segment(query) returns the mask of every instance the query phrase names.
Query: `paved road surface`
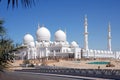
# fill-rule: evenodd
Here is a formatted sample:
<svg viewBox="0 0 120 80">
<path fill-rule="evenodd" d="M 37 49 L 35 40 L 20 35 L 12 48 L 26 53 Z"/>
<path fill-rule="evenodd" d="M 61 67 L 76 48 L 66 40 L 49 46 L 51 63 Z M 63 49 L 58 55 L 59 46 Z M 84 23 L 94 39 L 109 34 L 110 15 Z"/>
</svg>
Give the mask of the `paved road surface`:
<svg viewBox="0 0 120 80">
<path fill-rule="evenodd" d="M 75 76 L 63 75 L 53 74 L 39 73 L 35 73 L 21 72 L 5 72 L 7 73 L 3 73 L 0 77 L 0 80 L 107 80 L 107 79 L 93 78 L 89 77 Z"/>
</svg>

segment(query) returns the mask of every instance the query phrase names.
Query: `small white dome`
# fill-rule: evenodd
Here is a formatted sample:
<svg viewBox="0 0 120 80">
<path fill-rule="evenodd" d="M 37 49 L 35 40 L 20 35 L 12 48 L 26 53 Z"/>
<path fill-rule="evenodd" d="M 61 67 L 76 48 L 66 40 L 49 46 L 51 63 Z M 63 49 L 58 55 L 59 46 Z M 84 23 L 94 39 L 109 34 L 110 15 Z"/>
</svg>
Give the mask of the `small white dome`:
<svg viewBox="0 0 120 80">
<path fill-rule="evenodd" d="M 100 53 L 100 50 L 97 50 L 97 53 Z"/>
<path fill-rule="evenodd" d="M 50 41 L 50 37 L 51 37 L 50 31 L 46 28 L 45 27 L 41 27 L 40 29 L 39 27 L 36 33 L 37 39 L 38 42 L 43 41 Z"/>
<path fill-rule="evenodd" d="M 65 44 L 69 45 L 69 41 L 68 43 L 67 40 Z"/>
<path fill-rule="evenodd" d="M 24 45 L 28 45 L 30 42 L 34 42 L 34 38 L 33 37 L 31 34 L 26 34 L 23 39 L 23 41 Z"/>
<path fill-rule="evenodd" d="M 35 43 L 34 42 L 30 42 L 29 46 L 31 47 L 35 47 Z"/>
<path fill-rule="evenodd" d="M 61 31 L 63 30 L 59 30 L 55 32 L 55 41 L 57 42 L 62 41 L 66 41 L 66 36 L 65 32 Z"/>
<path fill-rule="evenodd" d="M 71 41 L 71 46 L 76 47 L 78 47 L 78 45 L 74 40 L 72 43 Z"/>
<path fill-rule="evenodd" d="M 93 50 L 90 50 L 90 52 L 93 52 Z"/>
<path fill-rule="evenodd" d="M 101 53 L 104 53 L 103 49 L 102 51 L 101 49 Z"/>
</svg>

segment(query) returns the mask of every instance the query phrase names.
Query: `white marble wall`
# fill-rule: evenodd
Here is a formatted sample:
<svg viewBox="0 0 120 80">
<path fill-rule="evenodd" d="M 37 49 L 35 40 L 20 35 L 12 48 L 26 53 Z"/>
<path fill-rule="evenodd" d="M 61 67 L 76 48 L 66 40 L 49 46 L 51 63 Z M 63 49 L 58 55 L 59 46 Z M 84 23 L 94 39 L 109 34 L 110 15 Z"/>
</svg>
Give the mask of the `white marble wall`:
<svg viewBox="0 0 120 80">
<path fill-rule="evenodd" d="M 111 51 L 101 50 L 89 50 L 87 51 L 83 50 L 83 57 L 90 58 L 90 57 L 95 58 L 109 58 L 120 59 L 120 52 L 115 51 Z"/>
</svg>

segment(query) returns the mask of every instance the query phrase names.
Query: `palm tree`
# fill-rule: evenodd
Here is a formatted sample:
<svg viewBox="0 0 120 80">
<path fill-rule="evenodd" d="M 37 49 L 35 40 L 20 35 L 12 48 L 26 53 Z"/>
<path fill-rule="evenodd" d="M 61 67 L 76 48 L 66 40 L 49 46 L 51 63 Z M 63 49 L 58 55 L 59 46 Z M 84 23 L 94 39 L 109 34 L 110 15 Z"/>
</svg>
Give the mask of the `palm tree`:
<svg viewBox="0 0 120 80">
<path fill-rule="evenodd" d="M 0 42 L 0 69 L 2 70 L 9 67 L 9 61 L 10 63 L 13 59 L 13 54 L 11 54 L 13 48 L 12 43 L 12 41 L 8 39 L 2 39 Z"/>
<path fill-rule="evenodd" d="M 6 34 L 6 31 L 4 27 L 3 26 L 4 21 L 2 20 L 0 20 L 0 37 Z"/>
<path fill-rule="evenodd" d="M 8 68 L 10 64 L 8 63 L 12 61 L 14 57 L 12 53 L 13 49 L 14 49 L 13 42 L 11 39 L 6 38 L 6 34 L 5 36 L 6 32 L 3 26 L 2 27 L 3 23 L 3 20 L 0 20 L 0 71 L 2 71 L 7 68 Z"/>
<path fill-rule="evenodd" d="M 18 4 L 21 3 L 23 7 L 27 8 L 25 7 L 32 7 L 30 6 L 35 5 L 35 0 L 7 0 L 7 7 L 8 9 L 11 4 L 12 6 L 12 8 L 18 7 Z M 1 3 L 2 0 L 0 0 Z M 4 1 L 5 0 L 3 0 L 3 1 Z"/>
</svg>

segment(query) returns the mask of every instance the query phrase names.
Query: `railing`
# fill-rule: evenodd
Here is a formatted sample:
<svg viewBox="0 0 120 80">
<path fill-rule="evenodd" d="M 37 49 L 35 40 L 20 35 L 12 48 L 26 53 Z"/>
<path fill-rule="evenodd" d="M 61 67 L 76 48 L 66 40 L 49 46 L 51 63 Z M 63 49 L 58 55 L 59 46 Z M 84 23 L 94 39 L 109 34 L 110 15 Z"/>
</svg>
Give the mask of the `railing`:
<svg viewBox="0 0 120 80">
<path fill-rule="evenodd" d="M 38 68 L 40 69 L 29 69 L 15 70 L 18 71 L 29 72 L 44 73 L 60 74 L 69 75 L 81 76 L 94 77 L 108 78 L 111 79 L 120 79 L 120 70 L 117 70 L 113 69 L 115 70 L 109 69 L 80 69 L 70 68 L 56 67 L 45 66 L 41 66 L 41 67 Z"/>
</svg>

